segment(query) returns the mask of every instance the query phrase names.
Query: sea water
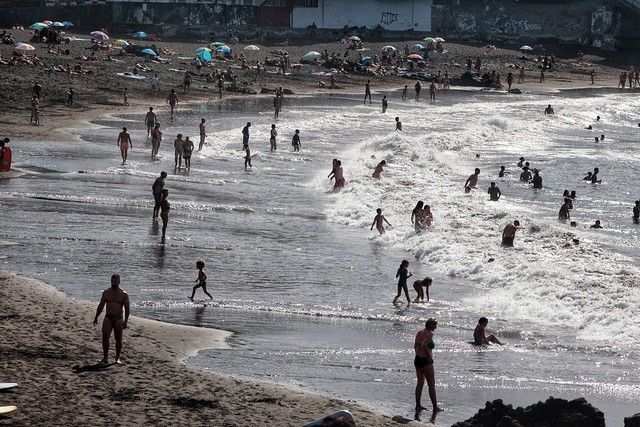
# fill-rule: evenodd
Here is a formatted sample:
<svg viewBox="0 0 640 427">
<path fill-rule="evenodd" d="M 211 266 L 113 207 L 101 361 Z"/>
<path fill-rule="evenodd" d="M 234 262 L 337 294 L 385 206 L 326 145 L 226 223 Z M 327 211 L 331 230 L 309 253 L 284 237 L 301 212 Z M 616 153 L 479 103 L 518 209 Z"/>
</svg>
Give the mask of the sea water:
<svg viewBox="0 0 640 427">
<path fill-rule="evenodd" d="M 174 119 L 159 115 L 165 131 L 160 161 L 152 162 L 142 114 L 110 117 L 70 129 L 73 143 L 13 140 L 16 166 L 30 172 L 25 177 L 0 181 L 2 268 L 46 280 L 73 297 L 96 301 L 112 273 L 120 273 L 133 302 L 132 313 L 170 322 L 222 328 L 235 332 L 230 350 L 206 350 L 186 362 L 190 365 L 241 377 L 270 381 L 366 403 L 391 414 L 413 418 L 413 338 L 428 317 L 439 318 L 434 355 L 438 395 L 447 410 L 435 420 L 444 426 L 471 416 L 487 400 L 499 398 L 514 404 L 528 404 L 552 396 L 571 398 L 583 396 L 603 410 L 610 425 L 635 412 L 640 398 L 638 252 L 640 227 L 631 223 L 633 200 L 638 200 L 640 99 L 633 95 L 588 93 L 516 96 L 449 91 L 436 103 L 402 101 L 392 92 L 389 110 L 382 115 L 379 105 L 362 105 L 360 98 L 343 95 L 289 98 L 278 122 L 278 151 L 269 153 L 270 99 L 230 100 L 180 111 Z M 391 304 L 396 291 L 395 273 L 402 259 L 408 259 L 414 278 L 432 277 L 431 302 L 398 307 Z M 191 171 L 173 169 L 173 137 L 180 132 L 198 143 L 197 126 L 201 117 L 207 118 L 208 146 L 193 155 Z M 162 245 L 158 223 L 151 220 L 151 184 L 163 169 L 169 173 L 166 183 L 172 208 L 167 240 Z M 479 350 L 468 343 L 480 315 L 490 318 L 489 329 L 508 344 Z M 418 199 L 432 206 L 434 226 L 417 236 L 409 217 Z M 544 189 L 536 190 L 518 181 L 520 155 L 542 172 Z M 195 260 L 205 260 L 211 303 L 198 291 L 196 305 L 188 299 L 197 274 Z M 579 224 L 574 228 L 556 219 L 565 189 L 578 191 L 571 218 Z M 327 177 L 333 157 L 342 160 L 348 185 L 336 193 Z M 121 126 L 128 126 L 134 145 L 124 167 L 115 141 Z M 244 171 L 240 129 L 251 120 L 252 170 Z M 517 218 L 521 224 L 513 249 L 499 246 L 502 227 Z M 369 230 L 378 206 L 392 225 L 384 236 Z M 475 167 L 481 168 L 478 189 L 466 195 L 462 186 Z M 499 202 L 489 202 L 486 190 L 494 180 L 504 195 Z M 603 184 L 591 185 L 581 178 L 596 166 Z M 295 129 L 301 129 L 302 151 L 292 153 L 291 140 Z M 388 164 L 380 180 L 370 178 L 374 167 L 383 158 Z M 551 102 L 557 115 L 545 118 L 542 110 Z M 395 132 L 394 115 L 402 119 L 404 132 Z M 602 231 L 588 228 L 597 218 L 603 222 Z M 512 174 L 497 178 L 501 164 Z M 607 136 L 601 145 L 593 142 L 602 133 Z M 429 406 L 426 389 L 422 405 Z"/>
</svg>

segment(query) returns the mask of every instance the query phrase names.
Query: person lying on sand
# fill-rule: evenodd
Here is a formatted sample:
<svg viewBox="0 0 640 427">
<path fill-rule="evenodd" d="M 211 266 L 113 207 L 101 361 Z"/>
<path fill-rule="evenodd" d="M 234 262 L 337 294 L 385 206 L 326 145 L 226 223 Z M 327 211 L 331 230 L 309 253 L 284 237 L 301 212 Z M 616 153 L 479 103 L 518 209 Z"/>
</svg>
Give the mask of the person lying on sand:
<svg viewBox="0 0 640 427">
<path fill-rule="evenodd" d="M 485 335 L 485 329 L 488 324 L 488 319 L 485 317 L 481 317 L 478 322 L 477 326 L 475 328 L 473 336 L 474 336 L 474 345 L 478 346 L 494 344 L 503 345 L 492 333 L 488 336 Z"/>
</svg>

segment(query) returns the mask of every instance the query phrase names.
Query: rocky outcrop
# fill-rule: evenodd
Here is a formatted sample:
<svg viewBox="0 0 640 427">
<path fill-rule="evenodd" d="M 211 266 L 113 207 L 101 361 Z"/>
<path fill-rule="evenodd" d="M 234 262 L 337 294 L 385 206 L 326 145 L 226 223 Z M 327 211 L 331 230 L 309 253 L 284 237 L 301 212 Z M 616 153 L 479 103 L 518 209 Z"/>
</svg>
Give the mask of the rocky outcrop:
<svg viewBox="0 0 640 427">
<path fill-rule="evenodd" d="M 486 403 L 485 408 L 481 409 L 471 419 L 454 424 L 454 427 L 487 427 L 491 426 L 502 427 L 557 427 L 605 427 L 604 414 L 590 404 L 583 398 L 576 399 L 571 401 L 550 397 L 547 401 L 534 404 L 525 408 L 519 407 L 515 408 L 511 405 L 505 405 L 501 399 Z"/>
</svg>

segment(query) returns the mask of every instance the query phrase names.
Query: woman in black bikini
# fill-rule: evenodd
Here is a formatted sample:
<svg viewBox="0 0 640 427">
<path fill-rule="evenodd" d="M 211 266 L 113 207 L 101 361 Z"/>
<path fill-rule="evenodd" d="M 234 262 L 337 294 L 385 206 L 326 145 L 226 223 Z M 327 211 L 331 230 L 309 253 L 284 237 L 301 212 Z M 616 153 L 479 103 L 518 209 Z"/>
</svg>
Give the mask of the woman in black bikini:
<svg viewBox="0 0 640 427">
<path fill-rule="evenodd" d="M 422 391 L 425 381 L 427 382 L 430 397 L 433 407 L 433 411 L 436 412 L 443 410 L 437 404 L 435 385 L 435 380 L 432 351 L 435 346 L 433 339 L 433 332 L 437 327 L 437 320 L 433 318 L 429 318 L 425 324 L 425 329 L 418 332 L 414 343 L 414 348 L 416 353 L 414 361 L 417 377 L 417 383 L 415 392 L 416 404 L 415 411 L 420 411 L 426 409 L 421 404 Z"/>
</svg>

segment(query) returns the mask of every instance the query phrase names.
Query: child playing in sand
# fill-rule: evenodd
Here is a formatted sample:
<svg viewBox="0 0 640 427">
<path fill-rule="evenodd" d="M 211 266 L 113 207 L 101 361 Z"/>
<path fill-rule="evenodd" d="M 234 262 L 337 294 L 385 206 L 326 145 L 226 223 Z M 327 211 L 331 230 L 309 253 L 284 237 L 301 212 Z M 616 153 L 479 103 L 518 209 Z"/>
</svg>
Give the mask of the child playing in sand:
<svg viewBox="0 0 640 427">
<path fill-rule="evenodd" d="M 197 261 L 196 266 L 198 270 L 198 278 L 196 279 L 197 285 L 193 286 L 193 290 L 190 298 L 192 302 L 198 288 L 202 288 L 203 292 L 211 299 L 213 299 L 212 295 L 207 292 L 206 285 L 206 281 L 207 277 L 203 270 L 205 265 L 204 261 Z"/>
<path fill-rule="evenodd" d="M 415 298 L 414 302 L 424 302 L 425 292 L 426 291 L 427 302 L 429 299 L 429 288 L 432 284 L 432 280 L 430 277 L 426 277 L 426 278 L 422 280 L 418 280 L 414 281 L 413 285 L 414 289 L 417 293 L 417 297 Z"/>
<path fill-rule="evenodd" d="M 373 230 L 374 224 L 381 235 L 385 234 L 384 223 L 385 221 L 390 227 L 391 225 L 382 214 L 382 210 L 383 209 L 379 208 L 376 210 L 377 214 L 376 217 L 375 217 L 371 227 L 371 230 Z"/>
</svg>

